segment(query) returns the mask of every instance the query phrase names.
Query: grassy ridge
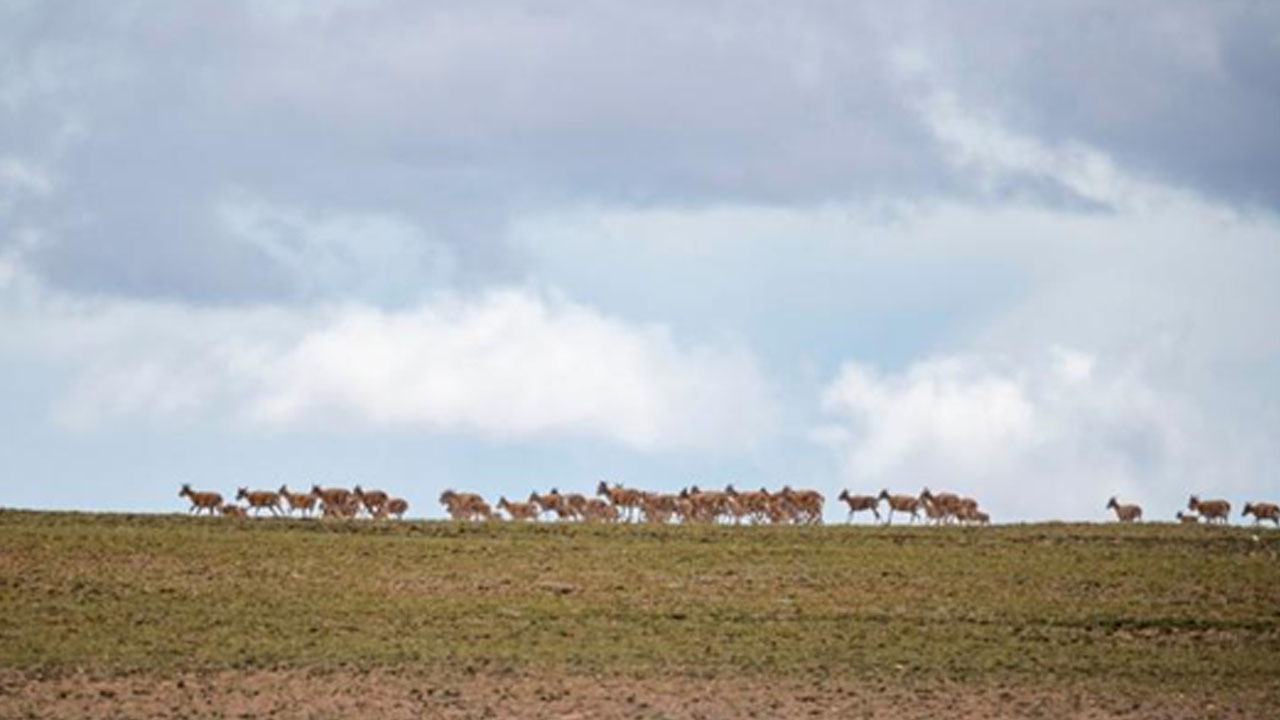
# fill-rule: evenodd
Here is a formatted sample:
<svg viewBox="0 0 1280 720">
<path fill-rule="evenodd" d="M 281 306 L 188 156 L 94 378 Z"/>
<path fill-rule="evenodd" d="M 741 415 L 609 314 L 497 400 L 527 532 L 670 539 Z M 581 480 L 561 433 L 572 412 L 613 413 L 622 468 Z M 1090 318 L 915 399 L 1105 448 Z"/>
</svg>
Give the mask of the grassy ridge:
<svg viewBox="0 0 1280 720">
<path fill-rule="evenodd" d="M 104 673 L 209 668 L 444 665 L 493 671 L 531 669 L 649 674 L 726 675 L 746 672 L 795 677 L 886 673 L 946 679 L 1222 687 L 1280 683 L 1280 533 L 1203 527 L 1037 525 L 988 528 L 511 526 L 417 522 L 392 524 L 206 520 L 172 516 L 89 515 L 0 511 L 0 667 L 41 672 L 83 669 Z"/>
</svg>

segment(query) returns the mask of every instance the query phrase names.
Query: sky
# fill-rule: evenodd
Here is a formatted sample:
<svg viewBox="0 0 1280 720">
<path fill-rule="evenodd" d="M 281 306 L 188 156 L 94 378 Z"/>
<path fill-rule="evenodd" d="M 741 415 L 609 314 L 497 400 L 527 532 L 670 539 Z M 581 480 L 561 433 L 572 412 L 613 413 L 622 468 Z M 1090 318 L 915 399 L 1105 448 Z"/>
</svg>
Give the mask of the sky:
<svg viewBox="0 0 1280 720">
<path fill-rule="evenodd" d="M 1148 518 L 1170 520 L 1191 493 L 1243 502 L 1280 497 L 1280 5 L 1268 2 L 688 2 L 130 1 L 0 0 L 0 507 L 185 512 L 176 489 L 363 484 L 408 498 L 413 516 L 442 517 L 436 498 L 447 487 L 521 499 L 534 489 L 591 492 L 600 480 L 653 489 L 808 486 L 828 494 L 827 520 L 843 521 L 838 492 L 949 490 L 975 497 L 996 521 L 1105 520 L 1108 497 L 1143 504 Z"/>
</svg>

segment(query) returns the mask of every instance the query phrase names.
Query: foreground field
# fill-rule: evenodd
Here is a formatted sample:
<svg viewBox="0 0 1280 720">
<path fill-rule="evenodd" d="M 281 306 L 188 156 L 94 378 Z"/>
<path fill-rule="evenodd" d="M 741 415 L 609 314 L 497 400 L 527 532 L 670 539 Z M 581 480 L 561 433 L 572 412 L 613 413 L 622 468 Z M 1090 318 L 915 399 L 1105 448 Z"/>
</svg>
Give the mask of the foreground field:
<svg viewBox="0 0 1280 720">
<path fill-rule="evenodd" d="M 381 524 L 0 512 L 0 716 L 235 716 L 321 717 L 520 716 L 715 717 L 971 715 L 1269 717 L 1280 707 L 1280 532 L 1200 527 L 1038 525 L 990 528 L 510 526 L 426 522 Z"/>
</svg>

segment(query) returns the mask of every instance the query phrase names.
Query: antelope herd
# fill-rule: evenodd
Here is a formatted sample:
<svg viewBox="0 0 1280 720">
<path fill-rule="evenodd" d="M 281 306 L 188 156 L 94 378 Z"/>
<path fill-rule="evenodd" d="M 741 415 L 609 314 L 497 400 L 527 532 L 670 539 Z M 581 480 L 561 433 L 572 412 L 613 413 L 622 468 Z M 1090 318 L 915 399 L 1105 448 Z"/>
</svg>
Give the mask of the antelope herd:
<svg viewBox="0 0 1280 720">
<path fill-rule="evenodd" d="M 561 493 L 556 487 L 545 493 L 532 492 L 524 501 L 511 500 L 502 495 L 494 506 L 477 494 L 445 490 L 438 500 L 453 520 L 487 520 L 501 517 L 499 511 L 512 521 L 536 521 L 545 517 L 562 521 L 680 523 L 821 524 L 825 497 L 815 490 L 784 487 L 774 493 L 766 489 L 738 491 L 731 483 L 722 490 L 705 490 L 694 486 L 675 493 L 654 492 L 600 482 L 593 497 L 578 493 Z M 890 495 L 886 489 L 879 495 L 854 495 L 844 490 L 838 498 L 849 505 L 849 522 L 858 511 L 869 511 L 880 521 L 880 502 L 888 501 L 888 523 L 895 511 L 908 513 L 913 521 L 920 520 L 919 511 L 925 509 L 927 519 L 939 523 L 989 524 L 989 515 L 979 510 L 977 501 L 950 493 L 932 493 L 927 488 L 918 496 Z"/>
<path fill-rule="evenodd" d="M 358 485 L 351 489 L 333 487 L 327 489 L 314 484 L 309 492 L 291 492 L 285 484 L 277 490 L 250 490 L 244 487 L 238 488 L 235 501 L 243 500 L 246 504 L 224 504 L 222 494 L 215 492 L 194 490 L 184 482 L 178 496 L 187 498 L 191 502 L 190 513 L 197 514 L 207 512 L 211 515 L 242 518 L 268 511 L 272 516 L 295 515 L 311 518 L 318 510 L 321 517 L 354 518 L 364 515 L 376 519 L 391 517 L 401 519 L 408 508 L 407 500 L 391 496 L 380 490 L 364 490 Z"/>
<path fill-rule="evenodd" d="M 727 524 L 822 524 L 825 497 L 816 490 L 784 487 L 774 493 L 766 489 L 738 491 L 731 483 L 722 490 L 706 490 L 693 486 L 676 493 L 653 492 L 600 481 L 593 496 L 551 490 L 545 493 L 531 492 L 523 502 L 502 497 L 493 505 L 476 493 L 445 490 L 438 500 L 453 521 L 507 520 L 533 522 L 546 518 L 593 523 L 641 522 L 657 524 L 678 523 Z M 293 492 L 284 484 L 277 491 L 238 488 L 234 503 L 225 503 L 220 492 L 196 491 L 184 482 L 178 494 L 190 502 L 190 513 L 242 517 L 262 515 L 338 518 L 402 518 L 409 507 L 407 501 L 380 490 L 312 486 L 309 492 Z M 912 523 L 988 525 L 991 519 L 975 499 L 948 492 L 935 492 L 926 487 L 918 495 L 892 494 L 886 489 L 875 495 L 854 494 L 844 489 L 837 498 L 848 506 L 846 522 L 852 523 L 857 513 L 870 513 L 877 520 L 891 525 L 895 514 L 905 514 Z M 1191 494 L 1185 511 L 1176 512 L 1175 519 L 1182 524 L 1228 523 L 1232 504 L 1224 499 L 1204 499 Z M 1280 507 L 1273 502 L 1246 502 L 1240 517 L 1253 516 L 1255 525 L 1267 520 L 1280 528 Z M 1141 522 L 1144 514 L 1140 505 L 1121 502 L 1113 495 L 1105 506 L 1122 523 Z"/>
<path fill-rule="evenodd" d="M 1192 494 L 1189 498 L 1186 512 L 1178 511 L 1174 517 L 1180 524 L 1198 524 L 1202 522 L 1209 524 L 1228 524 L 1232 504 L 1224 499 L 1215 499 L 1203 500 L 1197 495 Z M 1268 502 L 1246 502 L 1240 517 L 1253 515 L 1255 526 L 1266 519 L 1280 528 L 1280 505 Z M 1118 522 L 1137 522 L 1142 520 L 1142 508 L 1135 504 L 1121 504 L 1114 495 L 1107 503 L 1106 508 L 1114 511 Z"/>
</svg>

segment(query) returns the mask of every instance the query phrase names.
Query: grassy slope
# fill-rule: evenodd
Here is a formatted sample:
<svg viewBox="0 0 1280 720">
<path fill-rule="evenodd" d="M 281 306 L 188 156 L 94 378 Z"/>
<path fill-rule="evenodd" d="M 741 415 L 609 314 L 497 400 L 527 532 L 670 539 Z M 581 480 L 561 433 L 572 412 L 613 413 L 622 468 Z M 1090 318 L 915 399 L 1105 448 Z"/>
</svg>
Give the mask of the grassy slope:
<svg viewBox="0 0 1280 720">
<path fill-rule="evenodd" d="M 750 671 L 791 678 L 867 675 L 1001 682 L 1151 685 L 1186 688 L 1280 687 L 1280 532 L 1169 526 L 1031 526 L 988 528 L 751 528 L 462 525 L 427 522 L 394 524 L 246 521 L 157 516 L 85 515 L 0 511 L 0 668 L 34 671 L 90 670 L 94 672 L 257 667 L 405 666 L 721 676 Z"/>
</svg>

